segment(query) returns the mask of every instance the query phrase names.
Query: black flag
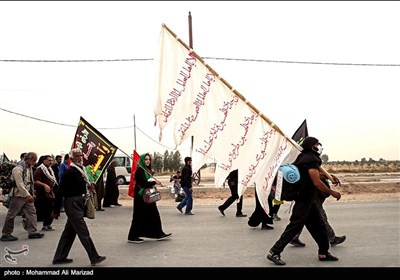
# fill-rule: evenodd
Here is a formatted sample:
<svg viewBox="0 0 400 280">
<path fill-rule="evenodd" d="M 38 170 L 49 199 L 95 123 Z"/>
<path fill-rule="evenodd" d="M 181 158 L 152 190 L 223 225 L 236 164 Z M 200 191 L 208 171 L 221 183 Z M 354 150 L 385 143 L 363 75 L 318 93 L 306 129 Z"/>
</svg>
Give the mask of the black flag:
<svg viewBox="0 0 400 280">
<path fill-rule="evenodd" d="M 98 179 L 103 173 L 105 169 L 114 156 L 118 148 L 114 145 L 98 131 L 84 119 L 81 117 L 75 134 L 73 143 L 71 148 L 80 148 L 84 156 L 83 163 L 86 169 L 90 182 L 96 183 Z"/>
<path fill-rule="evenodd" d="M 300 145 L 307 136 L 308 138 L 308 130 L 306 120 L 306 118 L 301 125 L 299 127 L 294 134 L 293 133 L 292 139 Z"/>
</svg>

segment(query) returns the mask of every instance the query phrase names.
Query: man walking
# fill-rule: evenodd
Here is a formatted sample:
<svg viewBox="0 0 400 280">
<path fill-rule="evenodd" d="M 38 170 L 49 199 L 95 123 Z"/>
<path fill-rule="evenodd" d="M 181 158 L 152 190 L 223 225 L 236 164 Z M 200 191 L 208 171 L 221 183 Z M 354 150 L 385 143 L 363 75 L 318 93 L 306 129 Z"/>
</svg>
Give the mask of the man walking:
<svg viewBox="0 0 400 280">
<path fill-rule="evenodd" d="M 15 241 L 19 239 L 12 235 L 14 228 L 14 218 L 22 212 L 25 219 L 25 224 L 24 228 L 28 231 L 28 239 L 43 238 L 44 234 L 37 231 L 37 219 L 36 210 L 34 204 L 34 197 L 33 193 L 34 185 L 32 166 L 36 163 L 38 158 L 37 154 L 33 152 L 25 153 L 24 159 L 19 162 L 17 166 L 13 168 L 12 175 L 15 181 L 16 185 L 10 193 L 11 195 L 9 208 L 3 225 L 1 241 Z"/>
<path fill-rule="evenodd" d="M 182 213 L 183 213 L 182 208 L 186 206 L 185 213 L 185 215 L 194 215 L 191 211 L 193 207 L 193 199 L 192 195 L 193 191 L 192 180 L 192 158 L 190 157 L 185 157 L 185 165 L 182 170 L 181 185 L 185 193 L 185 196 L 183 200 L 178 204 L 177 209 Z"/>
</svg>

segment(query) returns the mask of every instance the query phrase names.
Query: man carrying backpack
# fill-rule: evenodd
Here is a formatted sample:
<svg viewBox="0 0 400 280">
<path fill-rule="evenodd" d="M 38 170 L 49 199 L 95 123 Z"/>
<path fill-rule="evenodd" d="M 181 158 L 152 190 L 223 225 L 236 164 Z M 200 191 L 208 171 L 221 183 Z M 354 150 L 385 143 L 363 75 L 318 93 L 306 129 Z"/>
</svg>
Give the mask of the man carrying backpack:
<svg viewBox="0 0 400 280">
<path fill-rule="evenodd" d="M 316 202 L 317 191 L 319 190 L 334 197 L 339 200 L 342 194 L 327 187 L 320 178 L 319 169 L 322 163 L 320 156 L 322 152 L 322 146 L 316 138 L 312 137 L 307 137 L 301 144 L 303 150 L 298 156 L 293 164 L 299 169 L 302 189 L 295 201 L 289 223 L 277 242 L 273 245 L 268 254 L 267 259 L 277 265 L 283 265 L 287 264 L 281 258 L 280 254 L 284 249 L 303 228 L 305 226 L 315 241 L 318 245 L 318 259 L 321 261 L 336 261 L 339 259 L 329 253 L 329 244 L 327 232 L 323 219 Z"/>
<path fill-rule="evenodd" d="M 12 235 L 14 228 L 14 223 L 15 217 L 19 215 L 21 210 L 26 220 L 26 229 L 29 233 L 28 238 L 32 239 L 35 238 L 41 238 L 45 235 L 37 231 L 37 221 L 36 210 L 34 205 L 33 186 L 34 182 L 32 168 L 38 158 L 37 154 L 33 152 L 29 152 L 25 156 L 23 161 L 18 163 L 18 164 L 12 171 L 12 175 L 15 181 L 16 186 L 11 193 L 9 208 L 5 219 L 2 231 L 1 241 L 15 241 L 19 239 Z"/>
</svg>

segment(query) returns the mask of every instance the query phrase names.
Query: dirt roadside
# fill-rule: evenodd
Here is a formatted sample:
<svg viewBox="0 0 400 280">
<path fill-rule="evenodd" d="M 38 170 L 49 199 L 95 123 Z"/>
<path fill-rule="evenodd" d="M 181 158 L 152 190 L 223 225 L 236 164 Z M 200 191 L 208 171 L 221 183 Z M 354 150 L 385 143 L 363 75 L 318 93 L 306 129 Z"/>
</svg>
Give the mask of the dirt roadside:
<svg viewBox="0 0 400 280">
<path fill-rule="evenodd" d="M 340 192 L 342 196 L 340 201 L 373 201 L 396 200 L 400 201 L 400 182 L 387 183 L 373 182 L 364 182 L 360 183 L 346 183 L 339 187 L 334 187 L 334 189 Z M 214 188 L 196 187 L 193 194 L 194 198 L 194 203 L 197 205 L 219 205 L 225 201 L 230 195 L 229 188 Z M 177 204 L 174 199 L 168 188 L 162 188 L 160 190 L 162 194 L 162 199 L 156 203 L 160 206 L 174 206 Z M 255 204 L 254 192 L 254 188 L 248 188 L 244 194 L 244 204 L 251 205 Z M 120 203 L 127 206 L 132 204 L 132 199 L 124 192 L 120 192 Z M 329 197 L 326 201 L 327 202 L 337 201 L 334 197 Z"/>
<path fill-rule="evenodd" d="M 334 189 L 340 192 L 342 196 L 340 201 L 376 201 L 395 200 L 400 201 L 400 173 L 396 172 L 394 173 L 338 173 L 337 175 L 340 179 L 342 183 L 342 187 L 334 187 Z M 221 205 L 230 195 L 230 190 L 226 187 L 214 187 L 214 174 L 202 173 L 202 185 L 194 186 L 194 205 Z M 159 189 L 162 195 L 162 199 L 157 204 L 160 206 L 177 206 L 174 198 L 170 191 L 169 180 L 169 176 L 164 176 L 165 178 L 160 177 L 164 186 Z M 132 198 L 127 195 L 128 185 L 121 185 L 120 190 L 119 203 L 125 206 L 132 206 Z M 244 192 L 244 205 L 255 205 L 254 188 L 250 187 Z M 334 197 L 329 197 L 326 202 L 336 201 Z M 0 208 L 4 206 L 0 202 Z M 0 194 L 0 201 L 3 199 Z"/>
</svg>

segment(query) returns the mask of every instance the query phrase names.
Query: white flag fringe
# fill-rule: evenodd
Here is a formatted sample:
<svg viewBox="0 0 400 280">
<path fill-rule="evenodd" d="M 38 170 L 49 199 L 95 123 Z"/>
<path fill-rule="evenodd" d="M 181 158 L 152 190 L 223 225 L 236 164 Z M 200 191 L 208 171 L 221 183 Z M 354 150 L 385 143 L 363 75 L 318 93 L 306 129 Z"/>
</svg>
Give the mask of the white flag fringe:
<svg viewBox="0 0 400 280">
<path fill-rule="evenodd" d="M 249 186 L 255 186 L 260 203 L 266 212 L 269 213 L 267 200 L 275 174 L 282 163 L 292 163 L 302 149 L 281 132 L 279 128 L 259 112 L 213 70 L 192 50 L 183 43 L 173 32 L 163 25 L 161 30 L 158 62 L 159 66 L 155 85 L 156 101 L 154 105 L 155 117 L 161 131 L 173 120 L 174 140 L 176 145 L 180 145 L 190 136 L 194 137 L 193 145 L 192 168 L 197 171 L 210 157 L 214 157 L 217 161 L 215 181 L 216 185 L 222 185 L 230 171 L 238 169 L 239 173 L 239 185 L 238 192 L 241 196 Z"/>
</svg>

